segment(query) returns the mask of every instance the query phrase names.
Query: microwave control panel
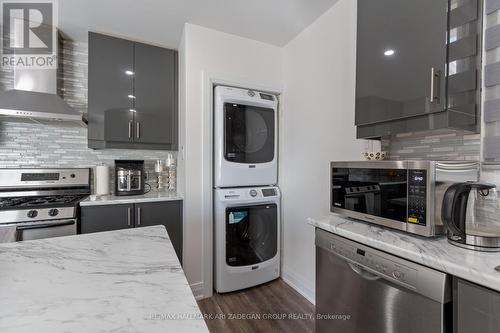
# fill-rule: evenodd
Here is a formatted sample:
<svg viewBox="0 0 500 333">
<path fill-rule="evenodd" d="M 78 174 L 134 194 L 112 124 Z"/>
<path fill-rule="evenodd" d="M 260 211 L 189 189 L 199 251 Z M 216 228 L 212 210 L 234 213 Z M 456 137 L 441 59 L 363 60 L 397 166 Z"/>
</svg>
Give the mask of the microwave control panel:
<svg viewBox="0 0 500 333">
<path fill-rule="evenodd" d="M 421 225 L 426 225 L 426 218 L 427 178 L 427 170 L 409 170 L 408 175 L 408 213 L 407 222 L 409 223 Z"/>
</svg>

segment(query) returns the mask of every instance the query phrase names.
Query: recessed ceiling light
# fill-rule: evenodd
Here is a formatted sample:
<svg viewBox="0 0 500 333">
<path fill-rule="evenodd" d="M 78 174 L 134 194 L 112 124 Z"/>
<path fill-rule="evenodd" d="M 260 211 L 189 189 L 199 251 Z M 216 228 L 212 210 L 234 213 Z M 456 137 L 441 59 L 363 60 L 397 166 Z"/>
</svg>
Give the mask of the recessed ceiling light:
<svg viewBox="0 0 500 333">
<path fill-rule="evenodd" d="M 133 99 L 137 98 L 133 95 L 128 95 L 128 98 Z"/>
<path fill-rule="evenodd" d="M 389 49 L 385 51 L 384 50 L 384 55 L 387 56 L 391 56 L 395 54 L 395 51 L 393 49 Z"/>
<path fill-rule="evenodd" d="M 130 70 L 126 70 L 125 73 L 127 75 L 134 75 L 134 72 Z"/>
<path fill-rule="evenodd" d="M 128 111 L 132 112 L 136 112 L 136 110 L 135 109 L 131 109 Z"/>
</svg>

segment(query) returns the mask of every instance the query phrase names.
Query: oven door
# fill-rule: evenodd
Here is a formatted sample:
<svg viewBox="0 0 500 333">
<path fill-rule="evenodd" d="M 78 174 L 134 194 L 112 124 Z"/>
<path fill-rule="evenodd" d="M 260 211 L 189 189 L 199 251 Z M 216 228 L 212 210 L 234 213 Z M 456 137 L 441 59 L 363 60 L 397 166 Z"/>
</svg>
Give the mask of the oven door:
<svg viewBox="0 0 500 333">
<path fill-rule="evenodd" d="M 272 162 L 275 157 L 275 109 L 232 103 L 224 103 L 224 156 L 227 161 L 236 163 L 255 164 Z"/>
<path fill-rule="evenodd" d="M 378 164 L 363 167 L 363 163 L 332 163 L 332 180 L 331 199 L 332 211 L 340 213 L 350 217 L 402 230 L 406 230 L 408 198 L 408 172 L 406 168 L 395 163 L 387 162 L 377 162 Z"/>
<path fill-rule="evenodd" d="M 278 210 L 277 205 L 272 203 L 260 205 L 232 207 L 226 209 L 226 265 L 236 267 L 255 265 L 264 262 L 273 258 L 277 255 L 278 247 Z"/>
<path fill-rule="evenodd" d="M 49 238 L 63 236 L 76 235 L 77 231 L 77 221 L 74 219 L 66 219 L 68 220 L 44 221 L 26 223 L 6 224 L 0 225 L 0 243 L 19 241 L 31 240 Z"/>
</svg>

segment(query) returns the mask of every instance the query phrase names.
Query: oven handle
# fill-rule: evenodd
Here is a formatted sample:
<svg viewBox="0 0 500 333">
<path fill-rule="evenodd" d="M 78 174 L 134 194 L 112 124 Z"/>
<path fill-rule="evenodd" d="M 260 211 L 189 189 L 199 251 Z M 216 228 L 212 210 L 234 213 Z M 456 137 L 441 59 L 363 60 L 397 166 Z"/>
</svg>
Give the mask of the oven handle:
<svg viewBox="0 0 500 333">
<path fill-rule="evenodd" d="M 48 223 L 42 224 L 37 224 L 20 226 L 16 227 L 16 241 L 22 241 L 22 232 L 26 230 L 43 229 L 72 225 L 76 223 L 76 221 L 66 221 L 68 222 L 64 222 L 52 224 Z"/>
</svg>

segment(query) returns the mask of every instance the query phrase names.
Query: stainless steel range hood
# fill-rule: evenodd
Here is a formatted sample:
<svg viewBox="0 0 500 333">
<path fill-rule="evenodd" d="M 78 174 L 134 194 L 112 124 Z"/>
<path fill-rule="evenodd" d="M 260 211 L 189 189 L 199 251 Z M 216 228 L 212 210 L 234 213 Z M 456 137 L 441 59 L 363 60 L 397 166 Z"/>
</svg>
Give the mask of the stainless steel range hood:
<svg viewBox="0 0 500 333">
<path fill-rule="evenodd" d="M 0 93 L 0 120 L 24 121 L 26 120 L 39 123 L 46 123 L 67 122 L 85 127 L 86 123 L 81 114 L 66 103 L 61 97 L 57 95 L 57 69 L 28 69 L 14 68 L 14 89 Z M 58 56 L 59 64 L 62 57 Z"/>
</svg>

